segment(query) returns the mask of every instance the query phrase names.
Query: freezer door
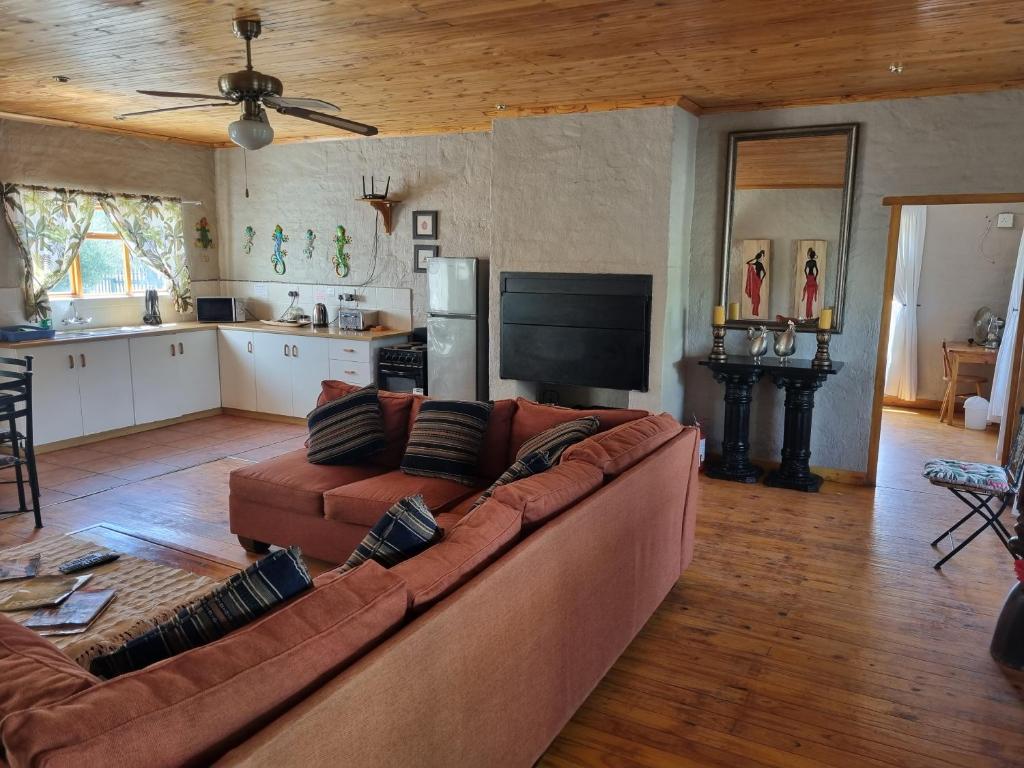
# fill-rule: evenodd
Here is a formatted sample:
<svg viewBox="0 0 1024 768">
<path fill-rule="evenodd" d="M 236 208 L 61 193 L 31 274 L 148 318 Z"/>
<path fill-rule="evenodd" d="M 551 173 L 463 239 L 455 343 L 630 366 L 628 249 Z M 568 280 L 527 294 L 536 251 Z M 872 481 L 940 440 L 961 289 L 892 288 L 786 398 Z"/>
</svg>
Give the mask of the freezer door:
<svg viewBox="0 0 1024 768">
<path fill-rule="evenodd" d="M 427 321 L 428 349 L 428 392 L 432 398 L 444 399 L 475 400 L 477 395 L 477 324 L 475 319 L 463 318 L 429 317 Z"/>
<path fill-rule="evenodd" d="M 477 314 L 477 260 L 473 258 L 435 258 L 428 261 L 428 314 L 456 315 L 471 316 Z"/>
</svg>

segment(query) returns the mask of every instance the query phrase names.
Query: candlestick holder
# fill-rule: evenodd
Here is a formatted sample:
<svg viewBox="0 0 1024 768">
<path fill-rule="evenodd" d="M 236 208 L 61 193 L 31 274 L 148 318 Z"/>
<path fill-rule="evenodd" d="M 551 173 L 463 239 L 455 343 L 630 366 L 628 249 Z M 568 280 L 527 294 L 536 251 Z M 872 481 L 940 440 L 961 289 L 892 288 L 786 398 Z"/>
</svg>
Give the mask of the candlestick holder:
<svg viewBox="0 0 1024 768">
<path fill-rule="evenodd" d="M 715 362 L 725 362 L 728 358 L 724 346 L 724 341 L 726 333 L 726 325 L 712 325 L 713 345 L 712 349 L 708 357 L 709 360 Z"/>
<path fill-rule="evenodd" d="M 817 345 L 817 350 L 812 362 L 812 367 L 816 369 L 823 369 L 827 370 L 832 368 L 832 363 L 829 352 L 829 346 L 832 333 L 831 329 L 818 329 L 816 333 Z"/>
</svg>

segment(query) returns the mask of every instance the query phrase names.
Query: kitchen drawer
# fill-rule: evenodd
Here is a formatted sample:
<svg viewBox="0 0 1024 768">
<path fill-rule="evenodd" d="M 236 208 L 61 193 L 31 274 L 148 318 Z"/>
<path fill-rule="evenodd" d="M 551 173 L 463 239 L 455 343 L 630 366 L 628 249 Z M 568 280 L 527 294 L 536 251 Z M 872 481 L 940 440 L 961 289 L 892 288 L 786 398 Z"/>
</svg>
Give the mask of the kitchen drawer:
<svg viewBox="0 0 1024 768">
<path fill-rule="evenodd" d="M 364 363 L 368 365 L 372 362 L 370 357 L 371 351 L 371 346 L 369 341 L 354 341 L 330 339 L 329 354 L 331 360 L 353 361 Z"/>
<path fill-rule="evenodd" d="M 340 380 L 353 385 L 366 386 L 375 382 L 375 376 L 369 363 L 353 361 L 336 360 L 332 359 L 330 363 L 330 374 L 332 379 Z"/>
</svg>

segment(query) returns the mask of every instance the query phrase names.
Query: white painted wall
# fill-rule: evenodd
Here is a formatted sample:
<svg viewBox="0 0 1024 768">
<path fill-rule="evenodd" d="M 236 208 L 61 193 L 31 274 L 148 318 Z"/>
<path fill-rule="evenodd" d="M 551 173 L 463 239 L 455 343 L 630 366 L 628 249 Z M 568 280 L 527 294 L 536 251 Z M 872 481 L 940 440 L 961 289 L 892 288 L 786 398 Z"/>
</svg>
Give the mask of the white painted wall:
<svg viewBox="0 0 1024 768">
<path fill-rule="evenodd" d="M 1024 219 L 1024 204 L 929 206 L 918 302 L 918 398 L 940 400 L 944 392 L 941 340 L 965 340 L 975 336 L 973 318 L 977 309 L 986 305 L 999 315 L 1005 318 Z M 1014 212 L 1014 228 L 996 229 L 995 220 L 999 212 Z M 991 366 L 963 366 L 962 372 L 979 374 L 991 380 L 993 373 Z"/>
<path fill-rule="evenodd" d="M 703 116 L 699 124 L 688 315 L 699 320 L 688 325 L 687 336 L 686 413 L 695 412 L 709 419 L 714 441 L 720 439 L 723 412 L 721 389 L 695 361 L 706 356 L 711 346 L 709 323 L 713 306 L 718 302 L 727 135 L 731 131 L 859 122 L 862 126 L 852 223 L 851 248 L 843 334 L 833 337 L 832 355 L 847 366 L 817 394 L 811 464 L 861 471 L 866 468 L 876 352 L 880 322 L 889 211 L 881 205 L 882 196 L 948 193 L 1021 192 L 1024 163 L 1024 90 L 989 93 L 834 105 Z M 767 381 L 757 387 L 752 410 L 752 456 L 777 461 L 782 440 L 783 396 Z M 801 358 L 814 355 L 814 335 L 800 334 L 797 353 Z M 740 333 L 732 332 L 726 348 L 743 349 Z"/>
</svg>

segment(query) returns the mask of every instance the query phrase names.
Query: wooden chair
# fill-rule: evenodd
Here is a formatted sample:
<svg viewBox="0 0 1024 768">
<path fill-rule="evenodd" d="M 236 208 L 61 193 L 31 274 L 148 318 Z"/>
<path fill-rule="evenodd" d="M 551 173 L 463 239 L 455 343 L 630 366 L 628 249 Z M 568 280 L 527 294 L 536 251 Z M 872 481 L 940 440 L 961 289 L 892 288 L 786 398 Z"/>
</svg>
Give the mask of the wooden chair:
<svg viewBox="0 0 1024 768">
<path fill-rule="evenodd" d="M 10 453 L 0 453 L 0 469 L 14 469 L 15 477 L 9 480 L 0 480 L 0 484 L 17 484 L 19 510 L 0 511 L 0 517 L 33 511 L 36 529 L 42 527 L 37 473 L 33 437 L 32 398 L 32 356 L 23 359 L 0 357 L 0 445 L 10 444 Z M 18 420 L 22 421 L 24 431 L 19 431 Z"/>
<path fill-rule="evenodd" d="M 958 402 L 964 401 L 969 397 L 975 395 L 982 396 L 982 385 L 989 381 L 986 377 L 970 374 L 963 374 L 958 372 L 955 386 L 953 381 L 952 366 L 947 346 L 946 340 L 942 340 L 943 369 L 944 369 L 943 379 L 946 385 L 942 402 L 940 406 L 939 417 L 940 422 L 946 421 L 948 415 L 948 423 L 952 425 L 954 421 L 955 408 Z M 954 389 L 959 389 L 960 385 L 968 385 L 973 388 L 974 392 L 955 392 Z"/>
</svg>

